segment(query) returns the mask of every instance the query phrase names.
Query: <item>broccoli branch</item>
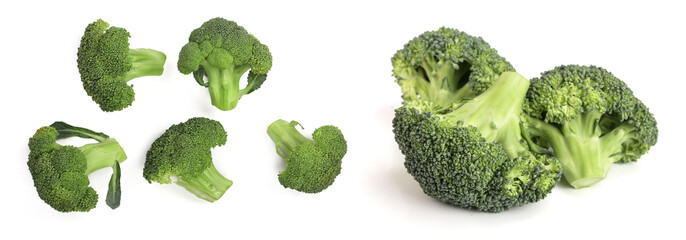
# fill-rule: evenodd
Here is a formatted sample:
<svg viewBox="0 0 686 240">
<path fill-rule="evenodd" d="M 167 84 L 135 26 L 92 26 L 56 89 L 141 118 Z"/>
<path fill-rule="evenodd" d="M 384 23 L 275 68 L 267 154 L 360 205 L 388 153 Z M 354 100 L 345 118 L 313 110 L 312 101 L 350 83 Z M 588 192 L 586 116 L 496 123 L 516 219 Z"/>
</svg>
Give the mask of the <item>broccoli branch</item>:
<svg viewBox="0 0 686 240">
<path fill-rule="evenodd" d="M 176 183 L 195 195 L 200 198 L 208 201 L 213 202 L 221 198 L 228 188 L 232 186 L 233 182 L 220 174 L 213 164 L 204 170 L 202 174 L 189 179 L 185 179 L 179 178 Z"/>
<path fill-rule="evenodd" d="M 296 147 L 300 145 L 305 142 L 312 141 L 301 134 L 294 126 L 300 125 L 302 127 L 299 123 L 295 121 L 287 122 L 284 120 L 279 119 L 268 126 L 267 131 L 269 136 L 275 144 L 277 154 L 286 160 L 288 154 Z"/>
<path fill-rule="evenodd" d="M 144 76 L 158 76 L 162 75 L 164 68 L 164 64 L 166 60 L 166 56 L 164 53 L 151 49 L 139 48 L 137 49 L 129 49 L 129 56 L 131 60 L 131 67 L 129 71 L 123 76 L 123 81 L 128 81 L 132 79 Z"/>
</svg>

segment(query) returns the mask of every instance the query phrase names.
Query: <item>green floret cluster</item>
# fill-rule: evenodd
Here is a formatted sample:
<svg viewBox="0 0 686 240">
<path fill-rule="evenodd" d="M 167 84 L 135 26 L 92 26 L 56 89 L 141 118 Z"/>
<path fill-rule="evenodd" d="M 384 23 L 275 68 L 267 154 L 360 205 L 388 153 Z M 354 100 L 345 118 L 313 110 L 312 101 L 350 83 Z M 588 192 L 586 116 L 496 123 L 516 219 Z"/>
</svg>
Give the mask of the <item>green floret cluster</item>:
<svg viewBox="0 0 686 240">
<path fill-rule="evenodd" d="M 111 179 L 107 196 L 107 204 L 113 209 L 119 207 L 121 192 L 119 181 L 120 171 L 119 163 L 124 161 L 127 157 L 124 151 L 116 140 L 102 133 L 95 132 L 87 129 L 69 125 L 63 122 L 55 122 L 50 126 L 40 127 L 29 141 L 29 147 L 30 151 L 28 165 L 37 191 L 40 198 L 56 210 L 62 212 L 87 212 L 94 208 L 98 201 L 98 194 L 89 185 L 88 175 L 97 170 L 108 167 L 113 167 L 113 174 Z M 79 147 L 59 145 L 56 140 L 74 136 L 89 139 L 93 139 L 99 142 L 89 144 Z"/>
<path fill-rule="evenodd" d="M 481 38 L 472 36 L 458 30 L 444 27 L 434 31 L 428 31 L 416 37 L 410 41 L 392 57 L 393 74 L 401 88 L 403 100 L 407 101 L 418 99 L 429 100 L 441 106 L 445 106 L 458 101 L 471 98 L 485 91 L 500 74 L 507 71 L 514 71 L 514 69 L 506 59 L 498 55 L 497 51 Z"/>
<path fill-rule="evenodd" d="M 656 120 L 643 103 L 635 97 L 625 83 L 603 68 L 592 66 L 564 65 L 542 73 L 541 77 L 532 79 L 523 109 L 527 114 L 526 120 L 529 124 L 528 132 L 538 145 L 552 148 L 563 167 L 565 179 L 574 187 L 581 188 L 590 186 L 605 178 L 613 162 L 634 162 L 656 144 L 658 133 Z"/>
<path fill-rule="evenodd" d="M 181 48 L 177 65 L 180 72 L 184 74 L 193 74 L 197 82 L 202 86 L 209 88 L 212 104 L 222 110 L 227 111 L 235 108 L 240 98 L 258 89 L 266 79 L 266 75 L 272 67 L 272 56 L 267 46 L 261 43 L 258 39 L 234 22 L 221 18 L 213 18 L 191 32 L 188 43 Z M 249 70 L 247 87 L 241 89 L 239 85 L 241 77 Z M 203 80 L 206 76 L 208 81 Z"/>
<path fill-rule="evenodd" d="M 166 60 L 166 54 L 150 49 L 129 49 L 129 41 L 130 34 L 125 28 L 112 27 L 106 22 L 100 19 L 87 26 L 78 49 L 77 58 L 78 67 L 84 90 L 99 106 L 104 111 L 109 112 L 121 110 L 131 105 L 134 100 L 134 94 L 133 87 L 127 82 L 135 78 L 146 76 L 160 76 L 163 72 L 163 66 Z"/>
<path fill-rule="evenodd" d="M 278 176 L 279 181 L 284 187 L 307 193 L 318 193 L 329 187 L 340 173 L 343 158 L 347 151 L 347 143 L 342 133 L 337 127 L 330 125 L 323 126 L 316 129 L 312 135 L 312 140 L 304 136 L 295 128 L 300 124 L 294 121 L 289 122 L 279 119 L 268 126 L 267 133 L 275 144 L 276 150 L 279 155 L 286 160 L 286 167 Z"/>
<path fill-rule="evenodd" d="M 530 82 L 515 72 L 506 72 L 494 81 L 491 87 L 477 97 L 443 107 L 431 101 L 420 99 L 407 102 L 397 110 L 393 123 L 396 141 L 405 157 L 405 166 L 426 194 L 443 202 L 467 208 L 474 208 L 482 211 L 497 212 L 543 199 L 550 192 L 560 177 L 561 170 L 558 161 L 548 154 L 531 152 L 522 131 L 520 117 L 522 110 L 522 103 Z"/>
<path fill-rule="evenodd" d="M 226 144 L 227 134 L 222 125 L 217 121 L 202 117 L 196 117 L 182 123 L 173 125 L 166 130 L 160 137 L 155 140 L 146 155 L 146 160 L 143 171 L 144 178 L 150 182 L 156 182 L 164 184 L 172 183 L 171 176 L 176 178 L 176 184 L 181 186 L 197 196 L 210 202 L 218 200 L 233 183 L 221 175 L 215 167 L 212 160 L 211 149 Z"/>
</svg>

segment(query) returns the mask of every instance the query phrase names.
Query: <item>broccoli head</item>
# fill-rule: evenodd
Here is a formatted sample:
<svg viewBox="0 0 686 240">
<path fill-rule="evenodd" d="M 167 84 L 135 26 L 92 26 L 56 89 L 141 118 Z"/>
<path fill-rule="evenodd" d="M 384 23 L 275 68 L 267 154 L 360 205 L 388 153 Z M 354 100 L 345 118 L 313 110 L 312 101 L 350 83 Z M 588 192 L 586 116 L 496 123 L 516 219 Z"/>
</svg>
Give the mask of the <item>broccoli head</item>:
<svg viewBox="0 0 686 240">
<path fill-rule="evenodd" d="M 634 162 L 657 142 L 658 131 L 655 119 L 646 106 L 634 96 L 632 91 L 625 83 L 603 68 L 592 66 L 564 65 L 542 73 L 541 77 L 533 79 L 524 104 L 524 110 L 528 116 L 528 131 L 532 141 L 542 147 L 551 147 L 562 165 L 564 178 L 576 189 L 590 186 L 605 178 L 613 162 Z"/>
<path fill-rule="evenodd" d="M 213 18 L 191 32 L 188 43 L 181 48 L 177 65 L 179 71 L 184 74 L 193 73 L 195 79 L 202 86 L 209 88 L 212 104 L 222 110 L 227 111 L 235 108 L 240 98 L 258 89 L 266 79 L 266 75 L 272 67 L 272 56 L 267 46 L 261 43 L 258 39 L 234 22 L 221 18 Z M 240 89 L 239 84 L 241 77 L 250 69 L 247 79 L 248 82 L 246 88 Z M 203 79 L 207 75 L 208 83 Z"/>
<path fill-rule="evenodd" d="M 393 120 L 393 129 L 396 141 L 405 157 L 405 166 L 426 194 L 443 202 L 467 208 L 474 208 L 482 211 L 497 212 L 543 199 L 550 192 L 560 177 L 560 166 L 557 160 L 550 155 L 531 151 L 528 145 L 520 116 L 522 112 L 522 104 L 530 82 L 515 72 L 505 72 L 485 91 L 473 99 L 451 104 L 446 107 L 424 99 L 410 100 L 398 109 Z"/>
<path fill-rule="evenodd" d="M 458 30 L 444 27 L 436 31 L 428 31 L 416 37 L 406 44 L 403 49 L 399 50 L 392 58 L 393 74 L 403 93 L 402 97 L 406 101 L 421 99 L 429 100 L 441 106 L 445 106 L 458 101 L 471 98 L 485 91 L 500 74 L 507 71 L 515 71 L 508 61 L 499 55 L 495 49 L 491 48 L 489 44 L 481 38 L 472 36 Z"/>
<path fill-rule="evenodd" d="M 119 207 L 121 194 L 120 181 L 120 170 L 119 163 L 124 161 L 127 157 L 124 151 L 116 140 L 104 134 L 83 128 L 72 126 L 63 122 L 55 122 L 51 126 L 41 127 L 29 140 L 29 155 L 28 166 L 33 178 L 36 189 L 41 199 L 56 210 L 62 212 L 86 212 L 94 208 L 98 200 L 98 196 L 94 189 L 89 186 L 88 174 L 106 167 L 112 167 L 114 172 L 110 180 L 106 203 L 113 209 Z M 79 147 L 59 145 L 56 140 L 66 138 L 73 136 L 99 141 Z"/>
<path fill-rule="evenodd" d="M 138 77 L 147 76 L 158 76 L 162 74 L 166 57 L 164 53 L 150 49 L 129 49 L 129 41 L 130 34 L 125 28 L 112 27 L 106 22 L 100 19 L 87 26 L 79 47 L 77 57 L 78 68 L 80 73 L 83 86 L 88 95 L 98 104 L 103 111 L 109 112 L 121 110 L 131 105 L 134 100 L 134 94 L 133 87 L 126 82 Z"/>
<path fill-rule="evenodd" d="M 163 134 L 155 140 L 147 153 L 143 173 L 144 178 L 150 182 L 156 182 L 164 184 L 168 184 L 172 182 L 171 176 L 176 178 L 176 184 L 183 187 L 198 197 L 211 202 L 219 200 L 233 182 L 222 176 L 214 166 L 210 149 L 226 144 L 227 134 L 220 122 L 202 117 L 196 117 L 182 123 L 173 125 Z"/>
<path fill-rule="evenodd" d="M 340 173 L 341 169 L 342 159 L 346 153 L 347 149 L 347 143 L 341 131 L 335 126 L 328 125 L 317 128 L 312 135 L 312 139 L 309 139 L 301 134 L 295 127 L 300 124 L 294 121 L 289 122 L 279 119 L 268 126 L 267 133 L 275 144 L 277 154 L 286 160 L 286 167 L 278 176 L 279 181 L 284 187 L 307 193 L 317 193 L 322 191 L 331 185 Z"/>
</svg>

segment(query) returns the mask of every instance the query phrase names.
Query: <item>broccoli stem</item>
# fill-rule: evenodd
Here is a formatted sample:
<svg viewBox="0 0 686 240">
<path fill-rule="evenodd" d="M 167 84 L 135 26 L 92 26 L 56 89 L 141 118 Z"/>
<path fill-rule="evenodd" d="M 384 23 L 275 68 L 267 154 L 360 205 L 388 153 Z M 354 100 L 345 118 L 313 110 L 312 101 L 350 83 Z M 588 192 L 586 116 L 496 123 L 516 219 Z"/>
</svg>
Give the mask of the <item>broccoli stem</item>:
<svg viewBox="0 0 686 240">
<path fill-rule="evenodd" d="M 295 127 L 295 126 L 300 124 L 295 121 L 287 122 L 285 120 L 279 119 L 268 126 L 267 131 L 269 136 L 275 144 L 277 154 L 285 159 L 290 152 L 296 147 L 300 145 L 305 142 L 312 141 L 301 134 Z"/>
<path fill-rule="evenodd" d="M 226 111 L 231 110 L 235 108 L 241 96 L 239 83 L 242 75 L 249 70 L 249 66 L 243 66 L 224 68 L 218 68 L 211 66 L 205 61 L 202 65 L 208 78 L 210 96 L 212 104 L 221 110 Z"/>
<path fill-rule="evenodd" d="M 183 179 L 179 178 L 176 182 L 176 184 L 183 187 L 200 198 L 208 201 L 213 202 L 221 198 L 228 188 L 232 186 L 233 182 L 222 175 L 218 172 L 214 165 L 210 165 L 202 174 L 190 179 Z"/>
<path fill-rule="evenodd" d="M 158 76 L 162 75 L 164 68 L 164 64 L 166 60 L 166 55 L 163 53 L 155 50 L 149 49 L 140 48 L 138 49 L 129 49 L 129 56 L 131 60 L 132 65 L 130 70 L 123 76 L 123 81 L 128 81 L 132 79 L 144 76 Z"/>
<path fill-rule="evenodd" d="M 446 106 L 455 102 L 473 97 L 474 93 L 467 83 L 470 72 L 470 66 L 465 63 L 459 64 L 457 70 L 451 63 L 441 60 L 436 63 L 434 59 L 428 59 L 422 62 L 421 67 L 426 76 L 416 78 L 417 88 L 418 93 L 421 97 L 432 101 L 441 106 Z M 428 78 L 428 82 L 423 78 Z"/>
<path fill-rule="evenodd" d="M 78 148 L 85 155 L 87 163 L 87 168 L 85 172 L 87 175 L 97 170 L 107 167 L 113 167 L 116 162 L 123 162 L 127 157 L 124 151 L 117 141 L 113 138 L 109 138 L 97 143 L 86 144 Z"/>
<path fill-rule="evenodd" d="M 443 116 L 454 122 L 460 121 L 464 124 L 476 127 L 487 141 L 501 143 L 505 151 L 510 158 L 516 158 L 520 153 L 528 151 L 528 148 L 521 136 L 520 115 L 522 111 L 522 105 L 529 86 L 529 81 L 518 73 L 512 72 L 505 72 L 498 77 L 490 88 L 480 95 L 467 102 L 456 110 Z"/>
<path fill-rule="evenodd" d="M 534 136 L 538 136 L 549 142 L 553 149 L 556 156 L 560 162 L 563 168 L 563 174 L 568 183 L 576 188 L 582 188 L 590 186 L 605 178 L 611 165 L 614 161 L 612 157 L 614 153 L 619 151 L 617 147 L 621 147 L 621 143 L 629 137 L 625 132 L 633 130 L 624 126 L 621 126 L 602 137 L 598 122 L 603 113 L 597 111 L 593 111 L 588 113 L 584 113 L 579 117 L 563 123 L 559 128 L 554 125 L 532 117 L 526 117 L 530 125 L 528 132 Z"/>
</svg>

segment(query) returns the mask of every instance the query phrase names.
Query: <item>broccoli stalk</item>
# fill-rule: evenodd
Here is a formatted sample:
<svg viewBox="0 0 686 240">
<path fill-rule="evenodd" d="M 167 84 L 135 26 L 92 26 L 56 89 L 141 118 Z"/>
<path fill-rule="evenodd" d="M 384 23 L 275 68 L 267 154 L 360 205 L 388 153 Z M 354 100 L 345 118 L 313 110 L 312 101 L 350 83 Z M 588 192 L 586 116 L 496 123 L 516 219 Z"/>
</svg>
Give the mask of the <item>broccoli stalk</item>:
<svg viewBox="0 0 686 240">
<path fill-rule="evenodd" d="M 202 173 L 191 178 L 179 178 L 176 182 L 177 185 L 181 186 L 198 197 L 205 200 L 212 202 L 220 199 L 227 189 L 234 183 L 220 174 L 213 164 L 206 168 Z"/>
<path fill-rule="evenodd" d="M 107 139 L 101 140 L 97 143 L 93 143 L 84 145 L 77 148 L 82 152 L 86 158 L 87 162 L 87 167 L 85 171 L 87 175 L 100 169 L 108 167 L 114 167 L 116 163 L 124 160 L 126 156 L 123 150 L 119 144 L 115 139 L 109 138 Z"/>
<path fill-rule="evenodd" d="M 129 56 L 131 63 L 131 67 L 125 74 L 122 78 L 123 81 L 127 81 L 131 80 L 135 78 L 146 76 L 159 76 L 163 74 L 164 68 L 164 64 L 166 60 L 166 55 L 159 51 L 151 49 L 143 48 L 138 48 L 136 49 L 128 49 Z"/>
<path fill-rule="evenodd" d="M 529 86 L 529 81 L 518 73 L 512 72 L 505 72 L 495 81 L 487 91 L 475 98 L 459 106 L 456 110 L 442 116 L 451 121 L 455 122 L 460 121 L 459 126 L 469 125 L 477 128 L 480 132 L 487 142 L 497 142 L 502 144 L 505 151 L 511 159 L 523 152 L 529 151 L 528 146 L 522 143 L 520 120 L 519 118 L 522 111 L 522 104 L 524 101 L 524 97 Z"/>
<path fill-rule="evenodd" d="M 635 131 L 635 127 L 629 124 L 622 124 L 603 136 L 599 124 L 603 114 L 597 111 L 589 112 L 585 113 L 574 119 L 565 122 L 559 127 L 536 118 L 528 117 L 526 121 L 530 124 L 529 131 L 531 135 L 542 137 L 554 150 L 557 157 L 563 165 L 563 173 L 567 181 L 575 188 L 581 188 L 593 185 L 606 177 L 612 163 L 619 161 L 624 155 L 620 153 L 624 142 L 629 142 L 638 137 Z"/>
<path fill-rule="evenodd" d="M 274 143 L 278 155 L 283 158 L 287 158 L 288 154 L 296 147 L 306 142 L 315 142 L 309 139 L 300 133 L 295 127 L 299 125 L 302 127 L 298 122 L 294 121 L 288 122 L 284 120 L 279 119 L 268 126 L 267 133 Z"/>
<path fill-rule="evenodd" d="M 237 66 L 229 66 L 226 68 L 218 68 L 211 65 L 206 61 L 203 61 L 202 65 L 208 80 L 208 86 L 211 98 L 211 103 L 218 108 L 224 110 L 229 110 L 235 108 L 239 100 L 242 96 L 239 84 L 241 76 L 251 68 L 247 65 Z"/>
</svg>

